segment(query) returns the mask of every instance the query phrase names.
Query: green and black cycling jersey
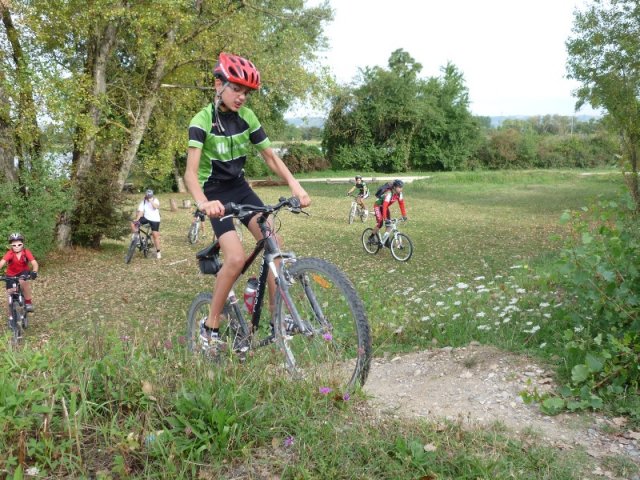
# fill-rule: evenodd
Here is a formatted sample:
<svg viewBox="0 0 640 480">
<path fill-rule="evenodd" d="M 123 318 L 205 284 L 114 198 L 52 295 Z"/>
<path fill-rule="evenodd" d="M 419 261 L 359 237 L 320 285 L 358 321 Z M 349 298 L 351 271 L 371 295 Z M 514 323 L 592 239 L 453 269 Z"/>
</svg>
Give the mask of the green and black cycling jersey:
<svg viewBox="0 0 640 480">
<path fill-rule="evenodd" d="M 359 184 L 354 184 L 354 187 L 359 190 L 358 195 L 364 196 L 368 195 L 369 191 L 367 184 L 363 181 Z"/>
<path fill-rule="evenodd" d="M 188 146 L 203 150 L 198 172 L 198 178 L 205 194 L 216 184 L 237 179 L 243 175 L 243 170 L 251 144 L 261 151 L 269 147 L 271 143 L 255 114 L 248 108 L 243 106 L 236 112 L 217 112 L 223 128 L 216 124 L 211 103 L 192 118 L 189 127 L 189 139 Z"/>
</svg>

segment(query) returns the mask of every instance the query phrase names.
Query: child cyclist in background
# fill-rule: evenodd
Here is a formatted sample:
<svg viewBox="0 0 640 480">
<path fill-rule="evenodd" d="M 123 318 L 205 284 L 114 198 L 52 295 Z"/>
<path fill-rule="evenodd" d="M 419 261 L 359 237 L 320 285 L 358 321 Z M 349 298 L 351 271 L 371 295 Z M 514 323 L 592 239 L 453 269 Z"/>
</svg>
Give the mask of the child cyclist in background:
<svg viewBox="0 0 640 480">
<path fill-rule="evenodd" d="M 355 185 L 348 191 L 346 195 L 348 196 L 356 189 L 360 190 L 359 191 L 356 197 L 356 201 L 361 208 L 364 212 L 365 218 L 368 214 L 368 211 L 364 203 L 364 199 L 368 198 L 369 194 L 369 190 L 367 184 L 363 181 L 362 176 L 356 174 L 355 179 Z"/>
<path fill-rule="evenodd" d="M 16 277 L 23 274 L 28 274 L 32 279 L 36 279 L 39 266 L 30 250 L 24 248 L 24 236 L 20 233 L 11 233 L 8 238 L 10 245 L 10 249 L 3 257 L 0 261 L 0 269 L 7 265 L 6 276 Z M 26 280 L 20 279 L 20 285 L 24 295 L 25 307 L 28 312 L 33 312 L 34 308 L 32 302 L 32 293 L 30 285 Z M 10 281 L 6 281 L 7 290 L 12 288 Z M 29 263 L 32 270 L 29 269 Z"/>
<path fill-rule="evenodd" d="M 382 193 L 376 200 L 374 204 L 374 211 L 377 223 L 373 230 L 372 234 L 369 238 L 369 243 L 375 244 L 378 240 L 378 234 L 383 222 L 387 225 L 390 223 L 390 213 L 389 206 L 397 201 L 400 208 L 403 220 L 407 221 L 407 217 L 403 193 L 404 182 L 400 179 L 396 179 L 387 190 Z"/>
<path fill-rule="evenodd" d="M 160 235 L 159 231 L 161 219 L 159 210 L 160 204 L 159 200 L 154 195 L 153 190 L 149 189 L 145 192 L 145 196 L 138 206 L 135 219 L 131 224 L 132 233 L 136 233 L 138 226 L 148 224 L 151 229 L 153 242 L 156 249 L 156 258 L 161 260 L 160 243 Z"/>
<path fill-rule="evenodd" d="M 232 219 L 218 220 L 224 213 L 224 204 L 230 202 L 263 206 L 262 202 L 244 178 L 244 167 L 251 144 L 256 148 L 269 168 L 287 183 L 293 196 L 297 197 L 304 208 L 310 204 L 309 196 L 271 147 L 269 139 L 255 114 L 244 105 L 249 95 L 260 87 L 260 75 L 254 64 L 242 57 L 230 54 L 221 53 L 214 69 L 215 85 L 215 97 L 213 102 L 196 114 L 190 122 L 187 163 L 184 179 L 198 209 L 204 211 L 210 219 L 224 258 L 223 264 L 216 278 L 209 316 L 200 323 L 200 344 L 205 352 L 220 342 L 219 331 L 224 304 L 233 285 L 240 274 L 245 260 L 245 253 L 241 241 L 235 231 Z M 241 220 L 257 240 L 262 238 L 255 215 Z M 275 297 L 275 281 L 270 273 L 268 282 L 271 308 Z"/>
</svg>

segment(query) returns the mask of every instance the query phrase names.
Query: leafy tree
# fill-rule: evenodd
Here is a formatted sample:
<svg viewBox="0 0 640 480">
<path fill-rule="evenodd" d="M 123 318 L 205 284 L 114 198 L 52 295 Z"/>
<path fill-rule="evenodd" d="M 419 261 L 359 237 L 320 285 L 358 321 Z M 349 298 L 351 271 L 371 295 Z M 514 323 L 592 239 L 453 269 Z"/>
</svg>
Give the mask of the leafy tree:
<svg viewBox="0 0 640 480">
<path fill-rule="evenodd" d="M 625 167 L 631 171 L 625 178 L 638 210 L 640 210 L 640 193 L 638 189 L 638 151 L 640 139 L 640 62 L 640 6 L 636 0 L 594 0 L 585 10 L 575 12 L 573 34 L 566 43 L 569 56 L 567 68 L 569 77 L 577 80 L 582 83 L 577 92 L 578 106 L 588 103 L 595 108 L 604 108 L 608 113 L 608 121 L 614 130 L 620 134 L 625 154 Z"/>
<path fill-rule="evenodd" d="M 479 125 L 469 113 L 468 93 L 462 75 L 453 64 L 449 64 L 442 69 L 443 77 L 424 80 L 419 77 L 422 66 L 400 48 L 392 53 L 386 69 L 378 67 L 366 68 L 361 71 L 362 83 L 356 87 L 344 87 L 332 98 L 332 107 L 324 129 L 323 147 L 334 168 L 357 168 L 393 172 L 407 170 L 411 168 L 456 169 L 474 149 L 478 139 Z"/>
<path fill-rule="evenodd" d="M 16 0 L 10 5 L 20 23 L 14 31 L 39 61 L 25 64 L 35 73 L 33 78 L 39 81 L 44 105 L 39 106 L 65 134 L 58 137 L 72 139 L 71 181 L 78 207 L 87 193 L 97 188 L 121 190 L 135 162 L 140 162 L 147 173 L 163 177 L 176 173 L 176 156 L 184 151 L 186 126 L 191 116 L 211 98 L 212 71 L 218 52 L 225 50 L 245 55 L 255 61 L 266 80 L 262 92 L 252 98 L 251 104 L 265 124 L 283 126 L 282 114 L 295 99 L 316 93 L 322 89 L 321 76 L 312 67 L 316 49 L 325 45 L 321 25 L 332 16 L 327 4 L 307 9 L 301 0 L 261 0 L 249 2 L 226 1 L 158 0 L 151 3 L 120 0 Z M 103 191 L 99 198 L 113 203 L 112 208 L 101 204 L 94 216 L 83 206 L 70 221 L 73 237 L 78 243 L 96 245 L 102 235 L 110 236 L 117 232 L 105 230 L 119 219 L 117 195 Z M 27 90 L 25 86 L 10 96 L 16 99 Z M 108 181 L 101 175 L 115 175 L 115 181 Z M 100 215 L 113 215 L 112 219 L 99 218 Z M 185 88 L 162 88 L 166 85 Z"/>
</svg>

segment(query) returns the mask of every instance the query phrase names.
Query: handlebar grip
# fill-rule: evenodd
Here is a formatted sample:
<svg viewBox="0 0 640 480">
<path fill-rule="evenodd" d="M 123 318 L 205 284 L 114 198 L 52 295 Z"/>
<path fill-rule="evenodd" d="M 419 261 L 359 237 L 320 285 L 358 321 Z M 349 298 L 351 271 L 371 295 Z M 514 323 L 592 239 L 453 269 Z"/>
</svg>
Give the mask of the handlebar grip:
<svg viewBox="0 0 640 480">
<path fill-rule="evenodd" d="M 233 202 L 229 202 L 229 203 L 224 204 L 224 215 L 232 215 L 237 213 L 238 209 L 237 205 Z"/>
</svg>

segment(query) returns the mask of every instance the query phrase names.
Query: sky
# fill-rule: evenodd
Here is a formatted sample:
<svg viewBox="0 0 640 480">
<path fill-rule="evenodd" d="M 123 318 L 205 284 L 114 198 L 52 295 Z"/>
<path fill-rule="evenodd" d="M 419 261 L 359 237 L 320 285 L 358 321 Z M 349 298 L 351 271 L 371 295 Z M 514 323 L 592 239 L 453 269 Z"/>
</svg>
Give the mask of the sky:
<svg viewBox="0 0 640 480">
<path fill-rule="evenodd" d="M 471 113 L 484 116 L 560 114 L 575 115 L 575 100 L 572 94 L 579 84 L 566 78 L 566 41 L 571 34 L 575 7 L 583 10 L 588 0 L 329 0 L 335 20 L 325 26 L 325 34 L 329 41 L 329 50 L 319 53 L 323 64 L 328 65 L 339 83 L 350 83 L 355 79 L 359 68 L 375 66 L 387 67 L 390 54 L 401 47 L 423 66 L 421 75 L 425 78 L 441 75 L 441 68 L 451 61 L 462 73 L 469 91 Z M 583 107 L 577 114 L 598 114 L 589 107 Z M 317 5 L 321 0 L 311 0 L 306 5 Z"/>
</svg>

